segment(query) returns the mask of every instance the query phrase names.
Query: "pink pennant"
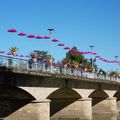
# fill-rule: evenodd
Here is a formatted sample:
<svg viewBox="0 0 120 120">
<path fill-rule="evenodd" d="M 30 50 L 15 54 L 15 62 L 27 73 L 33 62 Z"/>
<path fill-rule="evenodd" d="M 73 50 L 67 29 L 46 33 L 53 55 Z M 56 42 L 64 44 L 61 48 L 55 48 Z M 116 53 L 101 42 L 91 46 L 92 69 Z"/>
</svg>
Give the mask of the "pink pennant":
<svg viewBox="0 0 120 120">
<path fill-rule="evenodd" d="M 27 35 L 23 32 L 21 32 L 17 35 L 20 36 L 24 36 Z"/>
<path fill-rule="evenodd" d="M 45 36 L 42 38 L 46 39 L 50 39 L 50 36 Z"/>
<path fill-rule="evenodd" d="M 65 50 L 69 50 L 71 48 L 69 47 L 64 47 Z"/>
<path fill-rule="evenodd" d="M 7 54 L 8 55 L 12 55 L 9 51 Z"/>
<path fill-rule="evenodd" d="M 63 43 L 59 43 L 58 46 L 64 46 L 64 44 Z"/>
<path fill-rule="evenodd" d="M 17 32 L 17 30 L 13 28 L 9 29 L 8 28 L 8 32 Z"/>
<path fill-rule="evenodd" d="M 1 50 L 0 53 L 4 53 L 6 52 Z"/>
<path fill-rule="evenodd" d="M 35 35 L 31 34 L 26 37 L 30 38 L 35 38 Z"/>
<path fill-rule="evenodd" d="M 97 54 L 96 58 L 100 58 L 99 54 L 98 56 Z"/>
<path fill-rule="evenodd" d="M 24 57 L 24 55 L 19 55 L 19 57 Z"/>
<path fill-rule="evenodd" d="M 25 57 L 30 58 L 30 55 L 26 55 Z"/>
<path fill-rule="evenodd" d="M 91 52 L 91 54 L 96 55 L 98 53 L 94 52 Z"/>
<path fill-rule="evenodd" d="M 58 39 L 54 39 L 56 38 L 52 39 L 52 42 L 58 42 Z"/>
<path fill-rule="evenodd" d="M 75 53 L 78 52 L 74 49 L 72 49 L 68 51 Z"/>
<path fill-rule="evenodd" d="M 36 39 L 43 39 L 45 37 L 41 36 L 37 36 Z"/>
</svg>

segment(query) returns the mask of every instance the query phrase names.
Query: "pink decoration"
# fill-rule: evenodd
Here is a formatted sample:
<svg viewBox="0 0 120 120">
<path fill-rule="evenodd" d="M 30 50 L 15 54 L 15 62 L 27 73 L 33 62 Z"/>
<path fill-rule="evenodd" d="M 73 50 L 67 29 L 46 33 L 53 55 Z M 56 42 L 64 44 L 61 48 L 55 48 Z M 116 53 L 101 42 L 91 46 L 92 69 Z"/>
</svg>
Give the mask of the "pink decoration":
<svg viewBox="0 0 120 120">
<path fill-rule="evenodd" d="M 36 59 L 38 60 L 42 60 L 44 59 L 40 57 L 38 58 Z"/>
<path fill-rule="evenodd" d="M 109 60 L 110 63 L 114 63 L 113 60 Z"/>
<path fill-rule="evenodd" d="M 15 56 L 19 56 L 17 53 Z"/>
<path fill-rule="evenodd" d="M 110 63 L 112 61 L 108 60 L 106 61 Z"/>
<path fill-rule="evenodd" d="M 43 39 L 45 37 L 41 36 L 37 36 L 36 39 Z"/>
<path fill-rule="evenodd" d="M 80 54 L 84 54 L 84 52 L 80 52 Z"/>
<path fill-rule="evenodd" d="M 101 57 L 97 55 L 96 58 L 100 58 Z"/>
<path fill-rule="evenodd" d="M 92 52 L 91 53 L 91 54 L 96 55 L 98 53 Z"/>
<path fill-rule="evenodd" d="M 49 60 L 45 59 L 44 58 L 44 62 L 48 62 L 49 64 Z"/>
<path fill-rule="evenodd" d="M 73 50 L 73 52 L 75 52 L 79 54 L 84 54 L 84 52 L 77 51 Z"/>
<path fill-rule="evenodd" d="M 46 39 L 50 39 L 50 36 L 45 36 L 42 38 Z"/>
<path fill-rule="evenodd" d="M 30 58 L 30 55 L 26 55 L 25 57 Z"/>
<path fill-rule="evenodd" d="M 101 61 L 108 62 L 108 60 L 104 59 Z"/>
<path fill-rule="evenodd" d="M 58 46 L 64 46 L 64 44 L 63 43 L 59 43 Z"/>
<path fill-rule="evenodd" d="M 83 52 L 83 54 L 90 54 L 87 52 Z"/>
<path fill-rule="evenodd" d="M 120 61 L 116 61 L 116 63 L 120 63 Z"/>
<path fill-rule="evenodd" d="M 12 29 L 8 29 L 8 32 L 17 32 L 17 30 L 13 28 Z"/>
<path fill-rule="evenodd" d="M 23 32 L 21 32 L 17 35 L 20 36 L 24 36 L 27 35 Z"/>
<path fill-rule="evenodd" d="M 31 34 L 26 37 L 30 38 L 35 38 L 35 35 Z"/>
<path fill-rule="evenodd" d="M 19 57 L 25 57 L 23 55 L 19 55 Z"/>
<path fill-rule="evenodd" d="M 12 55 L 9 51 L 7 54 L 8 55 Z"/>
<path fill-rule="evenodd" d="M 0 53 L 4 53 L 6 52 L 1 50 Z"/>
<path fill-rule="evenodd" d="M 76 53 L 79 52 L 74 49 L 72 49 L 68 51 L 70 51 L 71 52 Z"/>
<path fill-rule="evenodd" d="M 69 47 L 64 47 L 65 50 L 69 50 L 71 48 Z"/>
<path fill-rule="evenodd" d="M 98 59 L 103 60 L 105 59 L 100 57 L 100 58 Z"/>
<path fill-rule="evenodd" d="M 88 54 L 91 54 L 91 51 L 88 51 Z"/>
<path fill-rule="evenodd" d="M 55 39 L 55 38 L 51 41 L 54 42 L 58 42 L 58 39 Z"/>
</svg>

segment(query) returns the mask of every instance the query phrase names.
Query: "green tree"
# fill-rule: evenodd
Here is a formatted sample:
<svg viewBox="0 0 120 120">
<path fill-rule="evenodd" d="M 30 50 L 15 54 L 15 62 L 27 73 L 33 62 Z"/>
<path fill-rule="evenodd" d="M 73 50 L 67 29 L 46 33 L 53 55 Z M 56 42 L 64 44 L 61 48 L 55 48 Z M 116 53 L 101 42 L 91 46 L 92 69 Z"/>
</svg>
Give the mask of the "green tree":
<svg viewBox="0 0 120 120">
<path fill-rule="evenodd" d="M 51 60 L 51 55 L 49 55 L 47 51 L 34 50 L 33 52 L 37 55 L 36 56 L 44 59 Z M 54 58 L 52 57 L 53 62 L 54 60 Z"/>
<path fill-rule="evenodd" d="M 75 52 L 69 51 L 66 53 L 66 57 L 63 59 L 63 63 L 66 63 L 64 62 L 75 65 L 76 66 L 78 66 L 83 63 L 85 59 L 83 55 L 78 53 L 79 52 Z M 78 51 L 77 47 L 73 47 L 72 50 L 74 51 Z"/>
<path fill-rule="evenodd" d="M 96 72 L 97 68 L 97 64 L 96 66 L 95 63 L 92 69 L 91 59 L 86 59 L 82 53 L 81 55 L 78 51 L 77 47 L 73 47 L 72 50 L 71 52 L 71 50 L 66 53 L 66 57 L 64 58 L 62 62 L 64 63 L 62 64 L 67 64 L 68 63 L 74 65 L 75 67 L 79 67 L 83 69 L 87 68 L 88 71 L 93 71 L 94 68 Z"/>
<path fill-rule="evenodd" d="M 13 56 L 15 56 L 18 50 L 18 48 L 16 47 L 11 47 L 9 50 Z"/>
</svg>

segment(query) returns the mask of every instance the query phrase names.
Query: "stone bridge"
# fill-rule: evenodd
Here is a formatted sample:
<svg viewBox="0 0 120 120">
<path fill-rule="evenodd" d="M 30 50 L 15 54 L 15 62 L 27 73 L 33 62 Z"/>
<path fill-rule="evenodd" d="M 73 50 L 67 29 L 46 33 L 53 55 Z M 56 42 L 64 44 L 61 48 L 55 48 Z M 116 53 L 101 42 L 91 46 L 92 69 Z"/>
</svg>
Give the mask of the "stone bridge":
<svg viewBox="0 0 120 120">
<path fill-rule="evenodd" d="M 1 119 L 10 120 L 50 120 L 50 119 L 54 120 L 58 118 L 63 118 L 68 119 L 73 118 L 77 119 L 90 120 L 92 119 L 92 113 L 117 113 L 120 109 L 120 83 L 116 81 L 89 78 L 66 75 L 47 73 L 41 73 L 33 71 L 13 69 L 11 69 L 4 67 L 0 67 L 0 117 Z"/>
</svg>

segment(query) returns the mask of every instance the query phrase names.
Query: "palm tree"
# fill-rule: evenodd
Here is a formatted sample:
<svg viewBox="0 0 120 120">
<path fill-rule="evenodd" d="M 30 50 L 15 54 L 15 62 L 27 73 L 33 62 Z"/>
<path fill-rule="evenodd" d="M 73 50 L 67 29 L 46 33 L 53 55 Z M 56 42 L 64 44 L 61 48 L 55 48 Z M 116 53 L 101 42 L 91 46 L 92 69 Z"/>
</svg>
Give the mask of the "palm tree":
<svg viewBox="0 0 120 120">
<path fill-rule="evenodd" d="M 16 47 L 12 47 L 9 49 L 12 55 L 15 56 L 17 52 L 18 48 Z"/>
</svg>

